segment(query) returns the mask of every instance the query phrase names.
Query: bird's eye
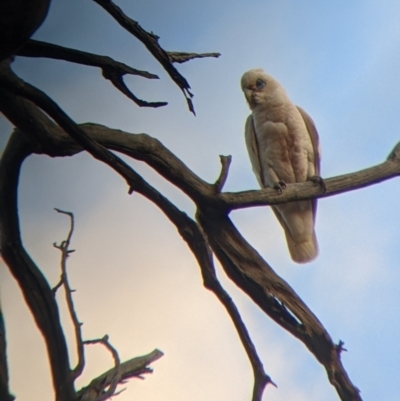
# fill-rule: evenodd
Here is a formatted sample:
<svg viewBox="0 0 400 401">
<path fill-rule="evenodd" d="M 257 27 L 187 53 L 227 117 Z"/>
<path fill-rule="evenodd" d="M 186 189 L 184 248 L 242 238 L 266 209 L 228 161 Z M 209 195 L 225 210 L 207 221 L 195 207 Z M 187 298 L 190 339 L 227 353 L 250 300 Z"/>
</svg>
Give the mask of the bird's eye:
<svg viewBox="0 0 400 401">
<path fill-rule="evenodd" d="M 257 79 L 256 84 L 257 85 L 255 85 L 258 90 L 260 90 L 264 88 L 266 84 L 265 81 L 261 80 L 262 79 Z"/>
</svg>

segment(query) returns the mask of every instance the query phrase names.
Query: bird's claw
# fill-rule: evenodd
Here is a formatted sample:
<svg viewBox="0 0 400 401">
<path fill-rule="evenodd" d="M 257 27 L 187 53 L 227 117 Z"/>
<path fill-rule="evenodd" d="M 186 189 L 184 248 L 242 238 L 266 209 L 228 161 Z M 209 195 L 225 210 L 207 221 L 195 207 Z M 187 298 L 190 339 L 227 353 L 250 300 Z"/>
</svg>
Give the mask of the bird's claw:
<svg viewBox="0 0 400 401">
<path fill-rule="evenodd" d="M 274 189 L 276 189 L 280 195 L 281 194 L 282 194 L 283 189 L 287 188 L 286 187 L 286 183 L 282 180 L 279 181 L 274 184 Z"/>
<path fill-rule="evenodd" d="M 312 183 L 320 185 L 323 190 L 324 194 L 326 191 L 326 185 L 324 179 L 320 176 L 315 175 L 315 176 L 310 177 L 309 176 L 308 181 L 314 182 Z"/>
</svg>

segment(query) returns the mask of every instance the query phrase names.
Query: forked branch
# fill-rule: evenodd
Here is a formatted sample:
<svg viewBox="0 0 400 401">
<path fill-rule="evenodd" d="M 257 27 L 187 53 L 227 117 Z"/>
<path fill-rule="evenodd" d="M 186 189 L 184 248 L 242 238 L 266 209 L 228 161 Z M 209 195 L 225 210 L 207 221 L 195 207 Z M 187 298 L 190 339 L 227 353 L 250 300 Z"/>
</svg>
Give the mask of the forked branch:
<svg viewBox="0 0 400 401">
<path fill-rule="evenodd" d="M 157 35 L 148 32 L 143 29 L 138 22 L 129 17 L 114 3 L 110 0 L 93 0 L 102 7 L 126 30 L 142 42 L 155 59 L 163 66 L 165 70 L 182 91 L 186 99 L 190 111 L 194 113 L 193 103 L 191 99 L 193 96 L 190 90 L 190 86 L 186 79 L 183 77 L 173 65 L 166 51 L 159 45 L 158 41 L 159 37 Z"/>
<path fill-rule="evenodd" d="M 26 302 L 45 341 L 49 358 L 55 396 L 58 401 L 73 401 L 75 393 L 70 375 L 69 360 L 66 342 L 60 321 L 58 308 L 47 280 L 25 250 L 20 237 L 17 194 L 20 169 L 23 161 L 30 153 L 30 145 L 25 136 L 17 135 L 10 139 L 5 150 L 0 162 L 0 222 L 1 232 L 0 236 L 2 255 L 10 270 L 20 287 Z"/>
<path fill-rule="evenodd" d="M 126 74 L 139 76 L 150 79 L 158 79 L 158 76 L 145 71 L 135 69 L 123 63 L 116 61 L 109 57 L 81 51 L 35 40 L 30 40 L 18 51 L 17 55 L 29 57 L 42 57 L 63 60 L 79 64 L 101 68 L 103 77 L 111 81 L 114 86 L 121 92 L 136 103 L 139 107 L 151 107 L 155 108 L 167 105 L 167 102 L 148 102 L 138 98 L 127 87 L 123 79 Z"/>
<path fill-rule="evenodd" d="M 130 188 L 142 194 L 159 206 L 175 225 L 192 250 L 204 271 L 203 278 L 209 289 L 219 287 L 213 281 L 213 268 L 210 262 L 210 245 L 230 278 L 251 297 L 260 308 L 277 323 L 305 344 L 326 370 L 330 381 L 343 401 L 361 400 L 358 390 L 351 382 L 340 360 L 341 344 L 335 345 L 326 329 L 290 286 L 276 274 L 273 270 L 245 240 L 230 221 L 228 215 L 231 209 L 260 205 L 283 203 L 289 201 L 329 196 L 373 184 L 400 175 L 399 144 L 392 152 L 387 161 L 378 166 L 358 172 L 325 180 L 326 191 L 311 183 L 291 185 L 279 196 L 274 190 L 248 191 L 234 194 L 228 193 L 218 193 L 227 175 L 227 167 L 223 167 L 219 182 L 213 185 L 202 180 L 158 141 L 144 134 L 135 135 L 93 124 L 87 124 L 77 127 L 59 108 L 35 90 L 21 82 L 15 76 L 5 73 L 0 79 L 4 88 L 1 92 L 0 107 L 4 114 L 31 139 L 36 152 L 42 152 L 53 156 L 79 153 L 83 149 L 87 149 L 100 160 L 104 161 L 124 177 Z M 198 207 L 198 220 L 207 238 L 205 242 L 202 232 L 195 222 L 184 214 L 117 157 L 110 153 L 106 148 L 123 153 L 128 156 L 145 162 L 190 197 Z M 217 289 L 217 295 L 233 317 L 237 311 L 231 308 L 229 297 Z M 30 102 L 14 95 L 18 94 L 34 101 L 56 121 L 60 126 L 53 123 Z M 247 352 L 251 351 L 250 343 L 246 343 L 246 331 L 236 327 L 241 338 L 245 338 L 244 344 Z M 260 383 L 270 380 L 260 368 Z M 260 362 L 254 359 L 254 366 L 260 366 Z M 62 127 L 76 142 L 66 135 Z"/>
<path fill-rule="evenodd" d="M 186 79 L 183 77 L 173 65 L 173 62 L 183 62 L 193 58 L 210 57 L 217 57 L 217 53 L 211 53 L 200 55 L 179 53 L 173 52 L 169 53 L 162 48 L 158 43 L 159 37 L 152 32 L 148 32 L 142 28 L 138 22 L 129 17 L 114 3 L 110 0 L 93 0 L 107 11 L 123 28 L 129 32 L 144 44 L 148 50 L 154 57 L 162 65 L 165 70 L 182 91 L 186 99 L 190 111 L 195 114 L 192 99 L 193 95 L 190 91 L 190 86 Z"/>
<path fill-rule="evenodd" d="M 20 169 L 23 161 L 28 155 L 32 153 L 33 145 L 24 134 L 15 132 L 12 136 L 0 161 L 0 219 L 1 235 L 0 235 L 2 255 L 19 285 L 34 318 L 44 338 L 47 347 L 56 399 L 60 401 L 82 400 L 89 401 L 103 401 L 112 395 L 110 387 L 116 395 L 114 383 L 118 372 L 119 382 L 131 377 L 141 377 L 142 374 L 151 372 L 148 365 L 162 356 L 161 352 L 156 350 L 146 356 L 132 359 L 123 363 L 118 362 L 112 370 L 93 380 L 89 386 L 76 393 L 73 384 L 78 368 L 74 371 L 70 370 L 66 343 L 53 293 L 41 272 L 23 248 L 20 236 L 17 208 L 17 192 Z M 63 252 L 63 260 L 66 261 L 66 257 L 71 252 L 65 242 L 59 246 Z M 93 398 L 88 398 L 95 388 L 99 388 L 100 382 L 104 389 Z M 63 276 L 63 286 L 67 282 L 68 294 L 72 292 L 67 281 Z M 67 240 L 68 244 L 71 238 L 72 230 L 70 230 Z M 77 318 L 73 318 L 78 328 L 79 323 Z M 105 337 L 103 343 L 108 343 Z M 109 343 L 107 348 L 111 349 Z"/>
<path fill-rule="evenodd" d="M 342 365 L 335 345 L 322 325 L 287 283 L 282 280 L 274 272 L 238 233 L 226 215 L 226 209 L 218 207 L 218 198 L 224 194 L 216 195 L 213 185 L 205 183 L 199 179 L 180 161 L 157 141 L 145 135 L 133 135 L 91 124 L 81 126 L 88 134 L 107 147 L 124 153 L 132 157 L 145 161 L 172 182 L 176 182 L 199 206 L 199 220 L 206 233 L 211 246 L 230 277 L 239 286 L 275 321 L 303 342 L 325 367 L 331 382 L 335 387 L 343 400 L 360 400 L 357 389 L 352 385 Z M 60 154 L 75 153 L 79 150 L 74 142 L 68 140 L 60 129 L 46 120 L 44 116 L 25 104 L 24 110 L 30 115 L 25 122 L 18 119 L 24 129 L 39 138 L 45 149 L 52 148 L 49 154 L 56 155 L 59 148 Z M 151 187 L 144 187 L 141 182 L 135 189 L 157 204 L 169 218 L 176 219 L 176 227 L 182 227 L 180 231 L 183 237 L 189 231 L 180 212 L 176 213 L 174 207 Z M 207 264 L 208 254 L 202 252 L 195 255 Z M 17 115 L 18 106 L 9 99 L 7 114 L 13 106 Z M 44 139 L 48 134 L 48 141 Z"/>
<path fill-rule="evenodd" d="M 273 383 L 269 377 L 264 371 L 263 366 L 257 354 L 246 328 L 241 319 L 239 312 L 229 296 L 222 287 L 216 278 L 211 256 L 207 245 L 196 223 L 185 214 L 178 209 L 167 199 L 143 180 L 138 180 L 135 186 L 135 190 L 154 202 L 166 215 L 174 224 L 193 252 L 201 267 L 206 287 L 213 291 L 223 304 L 227 310 L 234 324 L 251 363 L 254 373 L 254 381 L 253 400 L 257 401 L 261 400 L 262 392 L 267 383 Z M 25 104 L 27 110 L 31 109 L 32 113 L 27 115 L 30 125 L 34 121 L 38 122 L 34 116 L 47 122 L 48 126 L 46 130 L 49 134 L 54 129 L 53 135 L 58 130 L 42 113 L 36 114 L 29 104 Z M 40 135 L 44 133 L 37 125 L 38 130 L 34 131 Z M 77 319 L 74 319 L 77 330 L 79 323 Z M 64 244 L 63 248 L 65 253 L 67 249 Z M 25 130 L 28 128 L 24 123 Z"/>
<path fill-rule="evenodd" d="M 228 217 L 218 213 L 211 213 L 205 209 L 198 212 L 197 217 L 205 232 L 212 249 L 229 277 L 240 288 L 274 321 L 305 344 L 310 351 L 325 368 L 330 382 L 336 389 L 342 401 L 361 401 L 359 390 L 353 385 L 340 360 L 340 354 L 326 329 L 318 319 L 290 286 L 280 277 L 275 272 L 250 244 L 244 239 Z"/>
</svg>

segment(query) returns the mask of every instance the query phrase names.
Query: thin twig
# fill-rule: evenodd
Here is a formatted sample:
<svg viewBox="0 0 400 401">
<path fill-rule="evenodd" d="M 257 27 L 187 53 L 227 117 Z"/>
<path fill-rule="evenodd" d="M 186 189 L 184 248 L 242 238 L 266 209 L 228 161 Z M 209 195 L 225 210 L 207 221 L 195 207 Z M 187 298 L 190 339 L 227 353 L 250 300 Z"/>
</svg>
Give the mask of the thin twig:
<svg viewBox="0 0 400 401">
<path fill-rule="evenodd" d="M 162 107 L 168 104 L 167 102 L 148 102 L 138 98 L 129 90 L 125 83 L 121 74 L 117 73 L 113 70 L 104 68 L 103 71 L 103 77 L 111 81 L 114 86 L 122 93 L 137 104 L 140 107 L 150 107 L 155 108 Z"/>
<path fill-rule="evenodd" d="M 77 349 L 78 361 L 76 366 L 71 373 L 74 380 L 82 374 L 85 364 L 85 358 L 83 341 L 81 328 L 82 324 L 78 319 L 75 309 L 72 294 L 74 290 L 71 289 L 68 278 L 67 269 L 67 260 L 69 256 L 74 250 L 69 249 L 70 244 L 74 228 L 74 217 L 73 213 L 54 208 L 57 212 L 69 216 L 70 220 L 70 228 L 66 240 L 62 241 L 60 245 L 54 243 L 53 246 L 61 251 L 61 275 L 60 282 L 52 289 L 54 294 L 60 286 L 64 286 L 66 301 L 69 314 L 74 327 L 75 339 Z"/>
</svg>

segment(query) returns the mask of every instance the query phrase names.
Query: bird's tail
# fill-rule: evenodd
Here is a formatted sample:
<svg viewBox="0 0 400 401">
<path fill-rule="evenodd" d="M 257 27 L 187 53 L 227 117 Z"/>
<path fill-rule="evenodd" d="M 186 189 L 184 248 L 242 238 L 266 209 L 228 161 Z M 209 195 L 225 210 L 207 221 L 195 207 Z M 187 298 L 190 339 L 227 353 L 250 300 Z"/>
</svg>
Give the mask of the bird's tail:
<svg viewBox="0 0 400 401">
<path fill-rule="evenodd" d="M 317 257 L 318 253 L 318 244 L 316 236 L 314 231 L 311 237 L 305 241 L 298 243 L 295 242 L 291 236 L 289 230 L 285 230 L 285 234 L 289 250 L 292 260 L 298 263 L 305 263 L 309 262 L 313 260 Z"/>
<path fill-rule="evenodd" d="M 318 254 L 318 245 L 314 228 L 314 215 L 312 203 L 309 201 L 300 201 L 272 207 L 273 210 L 284 230 L 289 250 L 292 260 L 298 263 L 306 263 L 315 259 Z"/>
</svg>

